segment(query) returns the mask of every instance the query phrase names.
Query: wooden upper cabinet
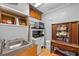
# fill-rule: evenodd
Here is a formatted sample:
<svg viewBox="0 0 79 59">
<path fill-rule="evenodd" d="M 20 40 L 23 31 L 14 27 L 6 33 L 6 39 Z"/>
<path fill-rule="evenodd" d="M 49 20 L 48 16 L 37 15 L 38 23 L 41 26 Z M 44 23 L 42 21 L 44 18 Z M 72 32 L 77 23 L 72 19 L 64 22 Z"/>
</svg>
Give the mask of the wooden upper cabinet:
<svg viewBox="0 0 79 59">
<path fill-rule="evenodd" d="M 34 7 L 30 5 L 29 8 L 29 12 L 30 16 L 35 18 L 39 20 L 41 20 L 42 14 L 42 12 L 41 12 Z"/>
</svg>

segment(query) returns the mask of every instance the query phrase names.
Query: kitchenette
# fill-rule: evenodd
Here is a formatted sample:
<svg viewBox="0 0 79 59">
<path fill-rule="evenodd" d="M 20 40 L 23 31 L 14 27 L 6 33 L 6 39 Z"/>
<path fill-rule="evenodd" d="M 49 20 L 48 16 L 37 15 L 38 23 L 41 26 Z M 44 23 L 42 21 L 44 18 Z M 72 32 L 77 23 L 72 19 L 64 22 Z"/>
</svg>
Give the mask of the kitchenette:
<svg viewBox="0 0 79 59">
<path fill-rule="evenodd" d="M 41 56 L 39 55 L 46 56 L 54 56 L 54 55 L 58 56 L 62 55 L 60 56 L 79 56 L 79 18 L 78 20 L 79 16 L 78 17 L 79 13 L 79 12 L 77 12 L 79 8 L 79 4 L 77 3 L 78 4 L 71 3 L 73 4 L 67 3 L 49 3 L 51 4 L 47 3 L 40 3 L 40 4 L 37 8 L 37 5 L 35 5 L 39 3 L 1 3 L 0 4 L 0 56 Z"/>
<path fill-rule="evenodd" d="M 44 43 L 44 23 L 40 22 L 41 20 L 42 12 L 41 12 L 37 9 L 31 5 L 29 4 L 22 4 L 23 7 L 25 5 L 26 8 L 24 8 L 28 11 L 27 12 L 25 15 L 22 11 L 24 10 L 19 10 L 19 5 L 20 6 L 22 5 L 20 4 L 16 4 L 16 8 L 18 8 L 18 9 L 11 8 L 10 5 L 12 4 L 7 4 L 7 3 L 5 4 L 0 4 L 0 55 L 3 56 L 34 56 L 39 54 L 40 52 L 41 54 L 41 48 L 45 46 Z M 30 20 L 31 18 L 34 23 L 33 25 Z"/>
</svg>

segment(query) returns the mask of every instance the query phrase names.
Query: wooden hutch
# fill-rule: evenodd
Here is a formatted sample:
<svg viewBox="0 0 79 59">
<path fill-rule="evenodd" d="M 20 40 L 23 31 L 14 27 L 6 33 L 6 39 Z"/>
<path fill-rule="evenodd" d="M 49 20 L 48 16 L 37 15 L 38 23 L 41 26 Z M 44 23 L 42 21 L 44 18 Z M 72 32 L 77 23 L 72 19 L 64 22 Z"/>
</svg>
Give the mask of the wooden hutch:
<svg viewBox="0 0 79 59">
<path fill-rule="evenodd" d="M 55 50 L 55 48 L 57 48 L 64 51 L 67 51 L 76 53 L 76 55 L 79 55 L 79 22 L 69 22 L 65 23 L 53 24 L 52 25 L 52 36 L 51 47 L 51 51 Z"/>
</svg>

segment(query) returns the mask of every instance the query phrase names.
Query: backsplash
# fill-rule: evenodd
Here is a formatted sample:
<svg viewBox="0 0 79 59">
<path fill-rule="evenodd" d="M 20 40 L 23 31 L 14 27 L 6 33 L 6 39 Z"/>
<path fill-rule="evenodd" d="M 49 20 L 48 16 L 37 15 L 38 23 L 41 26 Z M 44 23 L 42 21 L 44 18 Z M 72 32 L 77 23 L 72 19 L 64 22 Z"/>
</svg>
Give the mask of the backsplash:
<svg viewBox="0 0 79 59">
<path fill-rule="evenodd" d="M 18 38 L 22 38 L 26 40 L 28 40 L 28 28 L 26 27 L 17 26 L 7 25 L 0 25 L 0 39 L 12 40 Z"/>
</svg>

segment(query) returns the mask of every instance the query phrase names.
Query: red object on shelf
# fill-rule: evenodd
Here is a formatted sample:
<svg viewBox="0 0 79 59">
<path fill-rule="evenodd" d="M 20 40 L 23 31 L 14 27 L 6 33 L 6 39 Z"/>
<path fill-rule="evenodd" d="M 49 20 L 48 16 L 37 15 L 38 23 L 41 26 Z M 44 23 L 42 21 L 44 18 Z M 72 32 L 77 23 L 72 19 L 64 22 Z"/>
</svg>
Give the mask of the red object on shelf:
<svg viewBox="0 0 79 59">
<path fill-rule="evenodd" d="M 5 19 L 1 21 L 3 22 L 1 23 L 6 23 L 7 25 L 7 20 Z"/>
</svg>

